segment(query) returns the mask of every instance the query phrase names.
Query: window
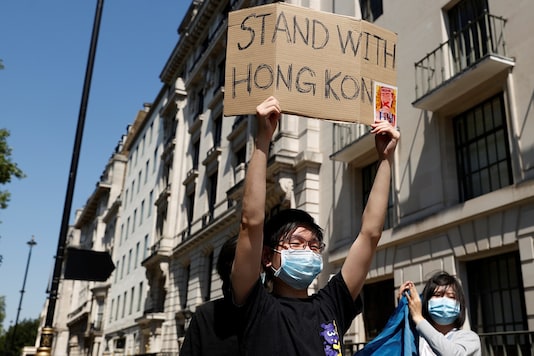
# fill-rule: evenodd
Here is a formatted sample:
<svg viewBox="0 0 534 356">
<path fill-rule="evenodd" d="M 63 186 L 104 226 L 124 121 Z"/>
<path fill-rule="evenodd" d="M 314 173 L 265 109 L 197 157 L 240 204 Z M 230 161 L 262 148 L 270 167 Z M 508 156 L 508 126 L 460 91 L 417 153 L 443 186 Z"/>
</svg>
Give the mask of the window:
<svg viewBox="0 0 534 356">
<path fill-rule="evenodd" d="M 140 242 L 137 242 L 136 245 L 135 257 L 134 264 L 134 269 L 137 268 L 139 261 Z"/>
<path fill-rule="evenodd" d="M 503 95 L 502 93 L 461 114 L 455 118 L 453 123 L 454 127 L 455 144 L 460 201 L 465 201 L 512 184 L 512 173 Z"/>
<path fill-rule="evenodd" d="M 468 262 L 466 263 L 468 277 L 471 324 L 474 331 L 478 333 L 501 333 L 506 332 L 528 330 L 525 301 L 525 293 L 523 283 L 520 258 L 518 251 Z M 530 354 L 530 347 L 528 343 L 528 335 L 522 334 L 514 336 L 510 332 L 508 336 L 500 335 L 487 335 L 485 344 L 493 348 L 506 349 L 504 354 L 515 355 L 520 347 L 524 355 Z"/>
<path fill-rule="evenodd" d="M 145 133 L 142 138 L 141 143 L 141 156 L 144 156 L 145 151 L 145 147 L 146 133 Z"/>
<path fill-rule="evenodd" d="M 109 319 L 110 324 L 113 320 L 113 314 L 115 299 L 112 299 L 111 304 L 109 318 Z"/>
<path fill-rule="evenodd" d="M 149 194 L 149 200 L 147 213 L 147 217 L 150 217 L 151 215 L 152 208 L 153 204 L 153 189 Z"/>
<path fill-rule="evenodd" d="M 208 178 L 208 208 L 209 212 L 210 220 L 213 219 L 216 202 L 217 183 L 218 175 L 218 171 L 213 172 Z"/>
<path fill-rule="evenodd" d="M 148 243 L 149 235 L 147 235 L 149 234 L 145 235 L 144 240 L 143 258 L 143 260 L 146 259 L 148 251 Z"/>
<path fill-rule="evenodd" d="M 125 255 L 122 256 L 121 267 L 121 274 L 120 278 L 122 279 L 124 275 L 124 271 L 125 259 Z"/>
<path fill-rule="evenodd" d="M 191 267 L 190 264 L 184 268 L 183 273 L 183 293 L 181 293 L 181 307 L 182 309 L 186 309 L 187 305 L 188 294 L 188 290 L 190 275 L 190 271 Z"/>
<path fill-rule="evenodd" d="M 148 180 L 149 170 L 150 160 L 148 159 L 145 164 L 145 175 L 144 184 L 146 184 Z"/>
<path fill-rule="evenodd" d="M 190 228 L 192 224 L 195 200 L 195 190 L 192 191 L 192 192 L 187 195 L 186 207 L 187 209 L 187 219 L 188 227 Z"/>
<path fill-rule="evenodd" d="M 204 96 L 203 91 L 201 88 L 197 93 L 196 107 L 196 111 L 194 116 L 197 116 L 202 114 L 204 110 Z"/>
<path fill-rule="evenodd" d="M 141 309 L 143 297 L 143 282 L 140 282 L 139 285 L 139 291 L 138 300 L 137 311 L 139 312 Z"/>
<path fill-rule="evenodd" d="M 134 233 L 135 232 L 135 228 L 137 219 L 137 209 L 134 209 L 133 216 L 132 231 L 130 232 Z"/>
<path fill-rule="evenodd" d="M 223 59 L 218 65 L 217 71 L 218 73 L 218 85 L 217 89 L 224 87 L 225 81 L 225 62 Z"/>
<path fill-rule="evenodd" d="M 362 19 L 369 22 L 373 22 L 380 17 L 383 13 L 383 5 L 382 0 L 360 0 L 360 4 Z"/>
<path fill-rule="evenodd" d="M 141 205 L 140 211 L 139 224 L 141 226 L 143 222 L 144 213 L 145 207 L 145 200 L 142 200 Z"/>
<path fill-rule="evenodd" d="M 214 258 L 214 254 L 213 249 L 208 256 L 206 258 L 207 266 L 205 274 L 206 286 L 205 293 L 203 299 L 205 301 L 209 301 L 211 296 L 212 278 L 212 274 Z"/>
<path fill-rule="evenodd" d="M 132 254 L 132 249 L 129 250 L 128 259 L 127 274 L 129 274 L 131 270 Z"/>
<path fill-rule="evenodd" d="M 124 236 L 125 233 L 124 224 L 121 224 L 121 228 L 120 237 L 119 246 L 123 244 L 122 243 Z"/>
<path fill-rule="evenodd" d="M 135 292 L 135 287 L 132 287 L 131 289 L 130 302 L 129 311 L 129 315 L 131 315 L 133 311 L 134 300 Z"/>
<path fill-rule="evenodd" d="M 118 320 L 119 312 L 120 303 L 121 299 L 121 298 L 120 294 L 117 298 L 117 307 L 115 311 L 115 320 Z"/>
<path fill-rule="evenodd" d="M 121 318 L 124 318 L 125 316 L 126 309 L 127 297 L 127 291 L 125 291 L 123 295 L 123 302 L 122 309 Z"/>
<path fill-rule="evenodd" d="M 156 168 L 158 160 L 158 147 L 156 147 L 154 151 L 153 164 L 153 168 L 152 173 L 156 172 Z"/>
<path fill-rule="evenodd" d="M 450 45 L 455 67 L 457 73 L 471 65 L 488 53 L 488 45 L 491 39 L 488 33 L 489 25 L 486 20 L 485 16 L 488 12 L 488 7 L 487 0 L 462 0 L 448 11 Z"/>
<path fill-rule="evenodd" d="M 196 170 L 197 168 L 198 170 L 198 166 L 200 154 L 200 139 L 198 139 L 193 143 L 192 162 L 192 168 Z"/>
<path fill-rule="evenodd" d="M 93 323 L 93 327 L 97 330 L 101 330 L 104 318 L 104 301 L 102 300 L 97 300 L 97 311 L 96 316 Z"/>
<path fill-rule="evenodd" d="M 120 262 L 118 259 L 115 264 L 116 265 L 116 269 L 114 270 L 115 272 L 114 280 L 115 284 L 117 282 L 119 273 L 118 273 L 120 266 Z"/>
<path fill-rule="evenodd" d="M 236 163 L 238 163 L 235 165 L 238 165 L 242 163 L 246 163 L 246 145 L 243 145 L 240 149 L 235 152 Z"/>
<path fill-rule="evenodd" d="M 367 203 L 376 174 L 377 168 L 377 161 L 371 164 L 362 168 L 361 172 L 362 176 L 362 187 L 363 207 L 365 207 Z M 394 212 L 393 189 L 391 184 L 389 197 L 388 201 L 388 205 L 385 218 L 384 229 L 388 229 L 392 227 L 394 222 Z"/>
<path fill-rule="evenodd" d="M 364 285 L 363 290 L 363 316 L 366 335 L 366 339 L 370 340 L 377 336 L 383 329 L 395 308 L 395 289 L 393 279 L 390 279 Z"/>
<path fill-rule="evenodd" d="M 221 143 L 222 129 L 222 114 L 219 115 L 214 117 L 213 124 L 213 133 L 214 147 L 220 147 Z"/>
</svg>

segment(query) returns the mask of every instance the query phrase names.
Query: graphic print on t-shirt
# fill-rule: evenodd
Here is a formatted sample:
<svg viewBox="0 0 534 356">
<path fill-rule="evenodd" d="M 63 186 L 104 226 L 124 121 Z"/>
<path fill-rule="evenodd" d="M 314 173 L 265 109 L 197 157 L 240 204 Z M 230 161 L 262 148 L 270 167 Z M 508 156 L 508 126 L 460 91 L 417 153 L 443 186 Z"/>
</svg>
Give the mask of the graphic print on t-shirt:
<svg viewBox="0 0 534 356">
<path fill-rule="evenodd" d="M 332 322 L 326 323 L 321 323 L 322 330 L 320 334 L 323 338 L 323 343 L 325 354 L 325 356 L 342 356 L 341 349 L 341 345 L 339 336 L 336 324 L 334 319 Z"/>
</svg>

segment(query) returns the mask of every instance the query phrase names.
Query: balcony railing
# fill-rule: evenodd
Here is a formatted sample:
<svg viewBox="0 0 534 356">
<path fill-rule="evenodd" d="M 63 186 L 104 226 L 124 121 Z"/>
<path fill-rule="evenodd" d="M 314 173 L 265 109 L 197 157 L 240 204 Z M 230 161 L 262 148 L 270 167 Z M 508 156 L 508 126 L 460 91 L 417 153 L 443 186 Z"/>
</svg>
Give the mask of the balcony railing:
<svg viewBox="0 0 534 356">
<path fill-rule="evenodd" d="M 415 64 L 416 101 L 417 100 L 443 85 L 448 81 L 466 70 L 474 66 L 483 59 L 489 56 L 494 55 L 502 57 L 506 56 L 505 49 L 504 28 L 506 21 L 504 18 L 492 15 L 486 12 L 474 21 L 470 23 L 458 33 L 453 33 L 447 42 L 442 43 L 441 45 Z"/>
<path fill-rule="evenodd" d="M 511 331 L 509 332 L 479 333 L 481 341 L 482 349 L 482 356 L 530 356 L 534 355 L 534 331 Z"/>
<path fill-rule="evenodd" d="M 534 331 L 512 331 L 510 332 L 480 333 L 481 347 L 482 356 L 534 356 Z M 364 347 L 366 343 L 356 343 L 346 342 L 343 346 L 344 354 L 349 356 L 353 355 L 356 351 L 360 350 Z"/>
<path fill-rule="evenodd" d="M 335 153 L 339 152 L 345 148 L 358 140 L 364 136 L 370 131 L 370 127 L 366 125 L 362 124 L 350 123 L 334 123 L 334 151 Z"/>
</svg>

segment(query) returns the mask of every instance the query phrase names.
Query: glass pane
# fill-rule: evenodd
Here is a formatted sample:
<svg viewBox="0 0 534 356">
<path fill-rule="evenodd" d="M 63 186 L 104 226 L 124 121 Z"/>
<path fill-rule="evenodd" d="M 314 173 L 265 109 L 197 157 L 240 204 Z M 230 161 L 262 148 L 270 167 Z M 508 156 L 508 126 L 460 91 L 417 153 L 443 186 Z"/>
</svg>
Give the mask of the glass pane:
<svg viewBox="0 0 534 356">
<path fill-rule="evenodd" d="M 471 186 L 472 193 L 471 191 L 471 197 L 476 197 L 480 195 L 481 195 L 482 191 L 481 190 L 480 177 L 480 173 L 472 173 Z"/>
<path fill-rule="evenodd" d="M 497 154 L 496 140 L 495 135 L 490 135 L 488 136 L 487 137 L 487 148 L 488 162 L 485 164 L 494 164 L 497 160 L 498 159 Z"/>
<path fill-rule="evenodd" d="M 490 179 L 491 179 L 488 173 L 490 171 L 487 169 L 482 169 L 480 172 L 480 189 L 482 194 L 487 193 L 491 191 L 491 186 Z"/>
<path fill-rule="evenodd" d="M 500 165 L 496 164 L 490 167 L 491 192 L 492 191 L 501 187 L 501 175 L 499 171 L 499 166 Z"/>
<path fill-rule="evenodd" d="M 474 117 L 476 129 L 476 136 L 478 137 L 483 135 L 485 130 L 484 129 L 484 124 L 482 112 L 482 108 L 480 107 L 476 109 L 474 113 Z"/>
<path fill-rule="evenodd" d="M 472 170 L 470 171 L 476 171 L 480 169 L 480 165 L 478 159 L 478 148 L 476 143 L 469 145 L 469 158 L 471 165 L 470 169 Z"/>
<path fill-rule="evenodd" d="M 508 186 L 512 183 L 511 181 L 511 177 L 509 171 L 508 162 L 504 161 L 500 163 L 499 162 L 500 182 L 500 187 Z"/>
<path fill-rule="evenodd" d="M 497 153 L 497 159 L 499 160 L 503 160 L 507 159 L 508 153 L 508 151 L 505 138 L 504 133 L 501 129 L 495 133 L 495 138 Z"/>
<path fill-rule="evenodd" d="M 473 119 L 473 115 L 472 114 L 468 114 L 466 117 L 467 131 L 467 140 L 473 139 L 476 135 L 475 122 Z"/>
<path fill-rule="evenodd" d="M 499 96 L 492 101 L 492 105 L 494 122 L 495 127 L 499 127 L 503 125 L 503 122 L 504 116 L 502 112 L 502 105 L 503 105 L 502 101 L 502 97 Z"/>
<path fill-rule="evenodd" d="M 479 167 L 484 167 L 488 166 L 487 153 L 486 141 L 484 140 L 479 140 L 477 144 L 477 148 L 479 161 Z"/>
<path fill-rule="evenodd" d="M 484 105 L 484 117 L 485 129 L 488 131 L 492 130 L 494 128 L 493 119 L 492 107 L 490 103 Z"/>
</svg>

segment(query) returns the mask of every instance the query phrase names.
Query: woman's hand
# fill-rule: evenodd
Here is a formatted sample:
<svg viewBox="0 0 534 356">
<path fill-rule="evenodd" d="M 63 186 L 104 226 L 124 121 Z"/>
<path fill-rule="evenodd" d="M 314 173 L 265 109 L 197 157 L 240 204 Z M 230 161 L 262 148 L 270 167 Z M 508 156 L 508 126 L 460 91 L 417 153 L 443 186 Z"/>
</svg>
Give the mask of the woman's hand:
<svg viewBox="0 0 534 356">
<path fill-rule="evenodd" d="M 413 282 L 407 281 L 400 286 L 399 293 L 399 299 L 403 294 L 407 298 L 408 306 L 412 319 L 416 324 L 423 320 L 424 318 L 422 314 L 422 302 Z"/>
</svg>

